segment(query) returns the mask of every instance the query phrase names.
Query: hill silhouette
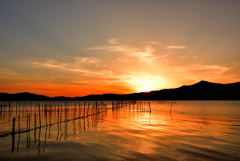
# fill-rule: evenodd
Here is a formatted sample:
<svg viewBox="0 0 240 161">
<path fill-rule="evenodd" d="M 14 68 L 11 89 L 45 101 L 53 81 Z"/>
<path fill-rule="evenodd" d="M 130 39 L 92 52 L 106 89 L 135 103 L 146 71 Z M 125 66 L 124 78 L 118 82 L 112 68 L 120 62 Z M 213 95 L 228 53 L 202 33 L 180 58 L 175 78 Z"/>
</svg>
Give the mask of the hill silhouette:
<svg viewBox="0 0 240 161">
<path fill-rule="evenodd" d="M 240 100 L 240 82 L 225 84 L 214 83 L 206 81 L 201 81 L 197 83 L 192 85 L 185 85 L 178 88 L 166 89 L 148 92 L 147 93 L 143 93 L 121 94 L 123 95 L 117 94 L 109 94 L 95 95 L 91 95 L 80 97 L 66 97 L 62 96 L 56 97 L 49 97 L 42 95 L 35 94 L 26 92 L 22 93 L 11 94 L 5 93 L 0 93 L 0 100 L 4 101 L 5 100 Z"/>
<path fill-rule="evenodd" d="M 10 94 L 6 93 L 0 93 L 0 100 L 47 100 L 51 98 L 43 95 L 34 94 L 34 93 L 23 92 L 23 93 Z"/>
</svg>

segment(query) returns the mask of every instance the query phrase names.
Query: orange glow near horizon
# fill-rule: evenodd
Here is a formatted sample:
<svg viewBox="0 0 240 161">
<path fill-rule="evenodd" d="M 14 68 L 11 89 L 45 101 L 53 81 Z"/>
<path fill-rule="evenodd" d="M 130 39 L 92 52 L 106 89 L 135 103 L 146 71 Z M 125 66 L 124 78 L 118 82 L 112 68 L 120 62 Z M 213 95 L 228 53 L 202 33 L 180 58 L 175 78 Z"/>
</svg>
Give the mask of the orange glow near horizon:
<svg viewBox="0 0 240 161">
<path fill-rule="evenodd" d="M 0 89 L 4 89 L 6 90 L 1 90 L 0 92 L 15 93 L 27 92 L 44 95 L 52 97 L 60 96 L 73 97 L 84 96 L 92 94 L 103 94 L 108 93 L 123 94 L 135 92 L 123 86 L 115 85 L 104 86 L 99 86 L 95 84 L 92 87 L 80 85 L 60 84 L 44 83 L 18 83 L 16 84 L 9 84 L 5 86 L 0 85 Z"/>
</svg>

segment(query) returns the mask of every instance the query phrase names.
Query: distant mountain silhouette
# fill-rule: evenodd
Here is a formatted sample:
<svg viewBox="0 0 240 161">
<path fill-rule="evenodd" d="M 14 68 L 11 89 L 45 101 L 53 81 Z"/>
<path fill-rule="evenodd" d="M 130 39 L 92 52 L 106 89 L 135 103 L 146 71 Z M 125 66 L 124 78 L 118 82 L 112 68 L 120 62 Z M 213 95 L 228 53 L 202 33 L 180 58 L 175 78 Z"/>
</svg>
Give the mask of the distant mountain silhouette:
<svg viewBox="0 0 240 161">
<path fill-rule="evenodd" d="M 0 93 L 0 100 L 48 100 L 52 98 L 42 95 L 35 94 L 31 93 L 25 92 L 23 93 L 10 94 L 6 93 Z"/>
<path fill-rule="evenodd" d="M 240 100 L 240 82 L 225 84 L 214 83 L 206 81 L 201 81 L 197 83 L 192 85 L 185 85 L 178 88 L 158 90 L 159 91 L 153 91 L 145 93 L 137 93 L 118 95 L 120 94 L 111 94 L 95 95 L 91 95 L 80 97 L 48 97 L 43 95 L 39 95 L 31 93 L 18 93 L 14 94 L 0 93 L 0 100 Z"/>
<path fill-rule="evenodd" d="M 228 100 L 234 99 L 232 100 L 240 99 L 240 93 L 239 95 L 240 87 L 240 82 L 228 84 L 223 84 L 213 83 L 205 81 L 201 81 L 197 83 L 192 85 L 187 86 L 185 85 L 175 89 L 166 89 L 158 91 L 152 91 L 147 97 L 150 99 L 156 99 L 175 100 L 225 100 L 223 99 Z"/>
</svg>

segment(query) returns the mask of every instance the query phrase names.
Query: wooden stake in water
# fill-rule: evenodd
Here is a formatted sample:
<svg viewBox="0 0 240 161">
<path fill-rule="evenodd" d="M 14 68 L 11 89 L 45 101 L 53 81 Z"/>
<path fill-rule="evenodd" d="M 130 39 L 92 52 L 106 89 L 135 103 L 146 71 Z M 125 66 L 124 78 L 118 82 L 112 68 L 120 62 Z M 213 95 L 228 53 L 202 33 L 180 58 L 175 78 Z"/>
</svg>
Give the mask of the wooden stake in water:
<svg viewBox="0 0 240 161">
<path fill-rule="evenodd" d="M 13 117 L 12 124 L 12 134 L 15 134 L 15 123 L 16 119 L 14 118 Z"/>
<path fill-rule="evenodd" d="M 15 146 L 15 123 L 16 119 L 14 118 L 13 117 L 12 124 L 12 152 L 14 152 Z"/>
<path fill-rule="evenodd" d="M 36 131 L 37 121 L 37 117 L 35 112 L 34 115 L 34 143 L 36 143 Z"/>
</svg>

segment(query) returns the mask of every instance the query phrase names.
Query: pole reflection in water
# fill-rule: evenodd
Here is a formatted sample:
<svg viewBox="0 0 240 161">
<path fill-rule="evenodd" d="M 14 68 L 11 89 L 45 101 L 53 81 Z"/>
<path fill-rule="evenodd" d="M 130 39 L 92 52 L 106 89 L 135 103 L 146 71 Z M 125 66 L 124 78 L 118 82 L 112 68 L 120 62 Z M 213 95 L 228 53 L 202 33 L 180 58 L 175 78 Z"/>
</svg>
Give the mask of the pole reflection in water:
<svg viewBox="0 0 240 161">
<path fill-rule="evenodd" d="M 62 102 L 58 101 L 40 102 L 0 102 L 0 160 L 16 160 L 20 161 L 33 160 L 56 161 L 75 160 L 142 160 L 236 160 L 240 160 L 239 150 L 240 134 L 240 101 L 132 101 L 121 101 L 74 101 Z"/>
<path fill-rule="evenodd" d="M 96 128 L 99 122 L 103 120 L 108 111 L 111 110 L 115 118 L 121 117 L 121 108 L 126 108 L 129 114 L 128 117 L 144 117 L 146 113 L 151 113 L 151 107 L 150 102 L 144 101 L 73 101 L 66 102 L 62 101 L 20 101 L 14 102 L 0 102 L 0 123 L 1 127 L 0 132 L 0 137 L 7 137 L 11 135 L 12 146 L 11 151 L 14 152 L 24 151 L 28 152 L 28 149 L 35 150 L 39 153 L 46 151 L 47 143 L 49 141 L 67 142 L 70 137 L 70 140 L 75 140 L 75 136 L 80 134 L 83 132 L 92 128 Z"/>
</svg>

